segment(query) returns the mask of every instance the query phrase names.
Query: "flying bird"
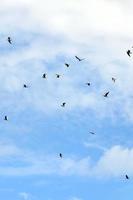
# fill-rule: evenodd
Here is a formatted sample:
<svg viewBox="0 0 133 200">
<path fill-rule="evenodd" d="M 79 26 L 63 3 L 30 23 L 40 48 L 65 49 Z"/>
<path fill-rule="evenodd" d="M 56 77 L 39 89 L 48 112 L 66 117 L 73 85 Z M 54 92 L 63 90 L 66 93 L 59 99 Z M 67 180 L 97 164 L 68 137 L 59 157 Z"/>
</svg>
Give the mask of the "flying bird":
<svg viewBox="0 0 133 200">
<path fill-rule="evenodd" d="M 79 62 L 84 60 L 85 58 L 82 59 L 77 56 L 74 57 L 79 61 Z"/>
<path fill-rule="evenodd" d="M 70 65 L 71 64 L 65 63 L 65 64 L 68 68 Z"/>
<path fill-rule="evenodd" d="M 127 54 L 130 58 L 132 53 L 130 50 L 127 50 Z"/>
<path fill-rule="evenodd" d="M 112 80 L 115 84 L 116 79 L 117 78 L 112 77 Z"/>
<path fill-rule="evenodd" d="M 64 157 L 63 156 L 62 153 L 59 154 L 60 158 Z"/>
<path fill-rule="evenodd" d="M 28 87 L 25 83 L 23 86 L 24 88 L 28 88 Z"/>
<path fill-rule="evenodd" d="M 57 74 L 56 73 L 56 77 L 59 78 L 60 78 L 61 75 Z"/>
<path fill-rule="evenodd" d="M 8 41 L 11 45 L 12 43 L 11 37 L 8 37 Z"/>
<path fill-rule="evenodd" d="M 107 97 L 108 97 L 109 91 L 107 92 L 102 96 Z"/>
<path fill-rule="evenodd" d="M 125 175 L 126 179 L 129 179 L 129 176 L 127 175 Z"/>
<path fill-rule="evenodd" d="M 42 78 L 46 78 L 46 73 L 44 73 L 42 77 Z"/>
<path fill-rule="evenodd" d="M 6 115 L 4 118 L 5 121 L 8 121 L 8 117 Z"/>
<path fill-rule="evenodd" d="M 89 81 L 88 83 L 86 83 L 89 87 L 91 85 Z"/>
<path fill-rule="evenodd" d="M 65 107 L 66 103 L 64 101 L 61 106 L 64 107 Z"/>
<path fill-rule="evenodd" d="M 93 135 L 96 133 L 90 131 L 89 133 Z"/>
</svg>

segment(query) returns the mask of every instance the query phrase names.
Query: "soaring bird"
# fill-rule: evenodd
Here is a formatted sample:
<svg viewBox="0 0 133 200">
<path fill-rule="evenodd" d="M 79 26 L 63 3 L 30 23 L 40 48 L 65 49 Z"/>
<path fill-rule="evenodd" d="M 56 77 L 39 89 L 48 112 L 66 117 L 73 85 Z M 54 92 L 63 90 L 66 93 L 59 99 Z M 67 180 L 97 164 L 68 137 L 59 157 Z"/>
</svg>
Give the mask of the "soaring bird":
<svg viewBox="0 0 133 200">
<path fill-rule="evenodd" d="M 89 133 L 93 135 L 96 133 L 90 131 Z"/>
<path fill-rule="evenodd" d="M 117 78 L 112 77 L 112 80 L 115 84 L 116 79 Z"/>
<path fill-rule="evenodd" d="M 127 50 L 127 54 L 130 58 L 132 53 L 130 50 Z"/>
<path fill-rule="evenodd" d="M 68 68 L 70 65 L 71 64 L 65 63 L 65 64 Z"/>
<path fill-rule="evenodd" d="M 109 91 L 107 92 L 102 96 L 107 97 L 108 97 Z"/>
<path fill-rule="evenodd" d="M 59 154 L 60 158 L 64 157 L 63 156 L 62 153 Z"/>
<path fill-rule="evenodd" d="M 79 61 L 83 61 L 85 58 L 82 59 L 77 56 L 74 57 Z"/>
<path fill-rule="evenodd" d="M 5 121 L 8 121 L 8 117 L 6 115 L 4 118 Z"/>
<path fill-rule="evenodd" d="M 24 88 L 28 88 L 28 87 L 25 83 L 23 86 Z"/>
<path fill-rule="evenodd" d="M 61 75 L 57 74 L 56 73 L 56 77 L 59 78 L 60 78 Z"/>
<path fill-rule="evenodd" d="M 12 43 L 11 37 L 8 37 L 8 41 L 11 45 Z"/>
<path fill-rule="evenodd" d="M 61 106 L 64 107 L 65 107 L 66 103 L 64 101 Z"/>
<path fill-rule="evenodd" d="M 46 73 L 44 73 L 42 77 L 42 78 L 46 78 Z"/>
<path fill-rule="evenodd" d="M 89 81 L 88 83 L 86 83 L 89 87 L 91 85 Z"/>
<path fill-rule="evenodd" d="M 125 175 L 126 179 L 129 179 L 129 176 L 127 174 Z"/>
</svg>

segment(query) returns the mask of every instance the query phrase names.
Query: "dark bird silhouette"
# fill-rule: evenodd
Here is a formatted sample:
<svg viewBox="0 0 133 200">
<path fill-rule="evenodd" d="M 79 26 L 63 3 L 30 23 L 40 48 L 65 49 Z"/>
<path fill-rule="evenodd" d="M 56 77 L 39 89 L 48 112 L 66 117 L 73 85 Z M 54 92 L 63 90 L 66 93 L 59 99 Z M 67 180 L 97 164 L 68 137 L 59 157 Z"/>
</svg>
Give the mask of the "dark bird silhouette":
<svg viewBox="0 0 133 200">
<path fill-rule="evenodd" d="M 89 81 L 88 83 L 86 83 L 89 87 L 91 85 Z"/>
<path fill-rule="evenodd" d="M 24 88 L 28 88 L 28 87 L 25 83 L 23 86 Z"/>
<path fill-rule="evenodd" d="M 89 133 L 93 135 L 96 133 L 90 131 Z"/>
<path fill-rule="evenodd" d="M 129 179 L 129 176 L 127 174 L 125 175 L 126 179 Z"/>
<path fill-rule="evenodd" d="M 62 153 L 59 154 L 60 158 L 64 157 L 63 156 Z"/>
<path fill-rule="evenodd" d="M 61 106 L 64 107 L 65 107 L 66 103 L 64 101 Z"/>
<path fill-rule="evenodd" d="M 65 64 L 68 68 L 70 65 L 71 64 L 65 63 Z"/>
<path fill-rule="evenodd" d="M 4 118 L 5 121 L 8 121 L 8 117 L 6 115 Z"/>
<path fill-rule="evenodd" d="M 8 37 L 8 41 L 11 45 L 12 43 L 11 37 Z"/>
<path fill-rule="evenodd" d="M 112 77 L 112 80 L 115 84 L 116 79 L 117 78 Z"/>
<path fill-rule="evenodd" d="M 107 92 L 102 96 L 107 97 L 108 97 L 109 92 Z"/>
<path fill-rule="evenodd" d="M 74 57 L 79 61 L 79 62 L 84 60 L 86 58 L 81 59 L 77 56 Z"/>
<path fill-rule="evenodd" d="M 42 77 L 42 78 L 46 78 L 46 73 L 44 73 Z"/>
<path fill-rule="evenodd" d="M 127 54 L 130 58 L 132 53 L 130 50 L 127 50 Z"/>
<path fill-rule="evenodd" d="M 60 78 L 61 75 L 57 74 L 56 73 L 56 77 L 59 78 Z"/>
</svg>

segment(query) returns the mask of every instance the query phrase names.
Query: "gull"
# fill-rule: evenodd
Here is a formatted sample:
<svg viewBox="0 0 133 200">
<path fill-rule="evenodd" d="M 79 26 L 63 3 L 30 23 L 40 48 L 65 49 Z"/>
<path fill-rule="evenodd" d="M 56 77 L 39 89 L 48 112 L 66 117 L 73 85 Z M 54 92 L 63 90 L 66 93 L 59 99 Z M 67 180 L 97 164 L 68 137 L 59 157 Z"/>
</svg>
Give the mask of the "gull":
<svg viewBox="0 0 133 200">
<path fill-rule="evenodd" d="M 82 59 L 77 56 L 74 57 L 79 61 L 83 61 L 85 58 Z"/>
<path fill-rule="evenodd" d="M 102 96 L 107 97 L 108 97 L 109 91 L 107 92 Z"/>
<path fill-rule="evenodd" d="M 9 43 L 12 44 L 12 42 L 11 37 L 9 37 L 7 38 Z"/>
</svg>

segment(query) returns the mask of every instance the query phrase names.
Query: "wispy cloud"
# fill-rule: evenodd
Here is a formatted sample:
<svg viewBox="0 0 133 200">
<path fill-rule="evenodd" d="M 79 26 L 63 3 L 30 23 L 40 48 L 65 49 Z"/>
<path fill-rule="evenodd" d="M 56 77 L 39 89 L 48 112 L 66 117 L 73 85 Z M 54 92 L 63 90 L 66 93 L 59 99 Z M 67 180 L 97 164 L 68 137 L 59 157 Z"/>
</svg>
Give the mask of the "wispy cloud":
<svg viewBox="0 0 133 200">
<path fill-rule="evenodd" d="M 108 149 L 99 157 L 97 161 L 93 161 L 93 160 L 90 156 L 82 158 L 79 158 L 72 155 L 68 156 L 67 156 L 62 159 L 59 158 L 58 155 L 36 155 L 36 153 L 32 151 L 19 150 L 19 154 L 17 150 L 17 156 L 15 151 L 13 156 L 13 152 L 9 155 L 4 152 L 1 152 L 1 157 L 3 153 L 3 160 L 2 157 L 0 163 L 1 165 L 0 170 L 0 174 L 4 176 L 19 176 L 42 175 L 53 175 L 55 174 L 59 176 L 82 176 L 84 177 L 89 176 L 106 178 L 111 177 L 115 177 L 124 176 L 125 173 L 129 173 L 132 177 L 133 173 L 133 161 L 132 163 L 133 155 L 133 150 L 132 148 L 130 149 L 119 146 L 114 146 L 109 149 Z M 14 164 L 14 160 L 15 162 L 17 164 Z M 10 147 L 9 145 L 9 149 L 10 151 Z M 10 166 L 9 164 L 10 161 Z"/>
</svg>

